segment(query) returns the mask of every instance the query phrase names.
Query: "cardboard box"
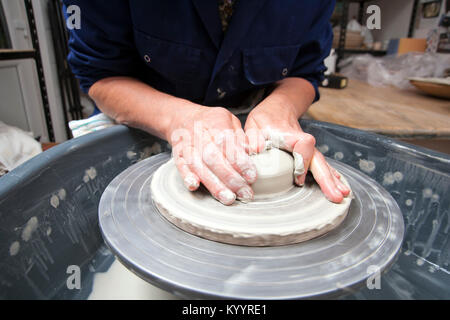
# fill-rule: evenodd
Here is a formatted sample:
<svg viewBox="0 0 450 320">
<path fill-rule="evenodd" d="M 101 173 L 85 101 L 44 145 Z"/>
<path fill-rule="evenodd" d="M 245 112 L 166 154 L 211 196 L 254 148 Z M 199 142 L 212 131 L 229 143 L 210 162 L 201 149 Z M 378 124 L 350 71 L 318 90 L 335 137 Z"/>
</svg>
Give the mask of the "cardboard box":
<svg viewBox="0 0 450 320">
<path fill-rule="evenodd" d="M 425 52 L 427 47 L 427 40 L 425 39 L 406 38 L 402 38 L 400 39 L 392 39 L 389 43 L 388 50 L 387 54 L 392 54 L 401 55 L 410 52 Z"/>
</svg>

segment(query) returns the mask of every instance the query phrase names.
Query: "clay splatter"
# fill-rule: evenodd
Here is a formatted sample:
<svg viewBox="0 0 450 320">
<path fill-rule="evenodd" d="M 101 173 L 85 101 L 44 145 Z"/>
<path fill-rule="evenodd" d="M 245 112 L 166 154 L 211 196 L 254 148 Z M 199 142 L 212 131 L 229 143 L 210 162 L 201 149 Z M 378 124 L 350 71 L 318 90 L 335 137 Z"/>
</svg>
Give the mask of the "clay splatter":
<svg viewBox="0 0 450 320">
<path fill-rule="evenodd" d="M 402 173 L 397 171 L 397 172 L 394 173 L 390 172 L 386 172 L 384 175 L 383 181 L 383 185 L 391 185 L 397 182 L 397 183 L 402 181 L 403 179 L 403 175 Z"/>
<path fill-rule="evenodd" d="M 67 194 L 65 189 L 60 189 L 57 194 L 51 196 L 50 201 L 51 206 L 55 208 L 55 209 L 59 207 L 60 203 L 60 201 L 62 201 L 66 199 Z"/>
<path fill-rule="evenodd" d="M 59 197 L 55 195 L 53 195 L 50 200 L 50 202 L 51 206 L 55 208 L 55 209 L 59 207 Z"/>
<path fill-rule="evenodd" d="M 432 189 L 428 188 L 427 188 L 423 190 L 422 194 L 424 198 L 428 198 L 432 197 L 433 193 Z"/>
<path fill-rule="evenodd" d="M 127 154 L 127 158 L 131 160 L 132 159 L 136 157 L 137 155 L 137 153 L 132 151 L 128 151 Z"/>
<path fill-rule="evenodd" d="M 38 226 L 38 221 L 37 217 L 34 217 L 30 218 L 22 232 L 22 239 L 27 242 L 28 241 L 30 240 L 33 233 L 34 233 Z"/>
<path fill-rule="evenodd" d="M 17 255 L 20 249 L 20 243 L 17 241 L 16 241 L 12 243 L 9 249 L 9 252 L 11 256 L 13 256 Z"/>
<path fill-rule="evenodd" d="M 363 171 L 367 173 L 371 173 L 375 170 L 376 166 L 374 162 L 372 161 L 361 159 L 360 158 L 359 165 L 360 169 Z"/>
<path fill-rule="evenodd" d="M 320 152 L 324 154 L 328 152 L 329 150 L 329 146 L 327 145 L 322 145 L 318 147 L 317 148 Z"/>
<path fill-rule="evenodd" d="M 67 194 L 65 189 L 62 189 L 58 191 L 58 196 L 60 200 L 65 200 Z"/>
<path fill-rule="evenodd" d="M 397 182 L 401 182 L 403 179 L 403 174 L 400 172 L 398 171 L 394 173 L 393 176 L 395 181 Z"/>
<path fill-rule="evenodd" d="M 334 154 L 334 158 L 339 161 L 343 159 L 344 158 L 344 154 L 341 152 L 337 152 Z"/>
<path fill-rule="evenodd" d="M 90 180 L 94 180 L 97 176 L 97 172 L 95 168 L 93 166 L 85 171 L 85 176 L 84 174 L 83 181 L 86 183 L 90 181 Z"/>
</svg>

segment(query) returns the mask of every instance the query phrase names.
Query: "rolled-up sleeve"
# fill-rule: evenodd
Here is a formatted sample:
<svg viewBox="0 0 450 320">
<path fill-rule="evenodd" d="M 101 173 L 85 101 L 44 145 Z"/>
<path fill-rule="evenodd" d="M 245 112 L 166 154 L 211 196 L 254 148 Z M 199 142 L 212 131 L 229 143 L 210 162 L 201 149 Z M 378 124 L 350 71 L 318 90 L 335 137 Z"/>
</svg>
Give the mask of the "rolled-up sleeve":
<svg viewBox="0 0 450 320">
<path fill-rule="evenodd" d="M 125 0 L 94 1 L 90 0 L 63 0 L 63 9 L 66 19 L 70 18 L 72 11 L 67 12 L 67 9 L 74 5 L 80 8 L 80 18 L 81 24 L 79 29 L 69 30 L 69 50 L 68 61 L 74 74 L 78 78 L 83 92 L 87 93 L 94 83 L 104 78 L 115 76 L 138 76 L 140 62 L 138 53 L 134 44 L 133 29 L 130 15 L 129 2 Z"/>
<path fill-rule="evenodd" d="M 316 94 L 314 102 L 318 101 L 320 97 L 318 88 L 320 83 L 323 81 L 326 69 L 324 61 L 329 55 L 332 46 L 333 38 L 332 25 L 331 27 L 330 19 L 335 6 L 335 0 L 322 0 L 320 11 L 318 10 L 309 30 L 304 30 L 301 32 L 307 32 L 307 40 L 303 42 L 291 73 L 291 76 L 304 78 L 312 84 L 315 90 Z"/>
</svg>

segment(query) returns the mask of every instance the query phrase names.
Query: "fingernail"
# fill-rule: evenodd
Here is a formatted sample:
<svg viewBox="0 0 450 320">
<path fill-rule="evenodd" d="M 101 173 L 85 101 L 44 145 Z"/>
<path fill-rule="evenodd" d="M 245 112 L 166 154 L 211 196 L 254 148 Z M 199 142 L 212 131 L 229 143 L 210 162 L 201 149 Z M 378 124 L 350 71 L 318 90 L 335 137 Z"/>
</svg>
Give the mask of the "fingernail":
<svg viewBox="0 0 450 320">
<path fill-rule="evenodd" d="M 227 190 L 220 191 L 217 197 L 218 200 L 225 205 L 231 205 L 236 199 L 236 195 L 232 192 L 231 191 L 226 189 Z"/>
<path fill-rule="evenodd" d="M 342 194 L 343 193 L 346 197 L 350 192 L 350 191 L 347 186 L 346 186 L 342 184 L 343 185 L 338 185 L 338 187 Z"/>
<path fill-rule="evenodd" d="M 251 184 L 255 182 L 256 180 L 257 175 L 256 170 L 252 169 L 248 169 L 244 171 L 243 174 L 247 181 Z"/>
<path fill-rule="evenodd" d="M 304 176 L 297 176 L 296 179 L 296 184 L 301 187 L 303 187 L 305 183 L 306 177 L 306 175 L 302 175 Z"/>
<path fill-rule="evenodd" d="M 193 191 L 197 190 L 199 186 L 199 182 L 196 178 L 191 175 L 188 175 L 184 180 L 184 184 L 187 189 L 191 191 Z"/>
<path fill-rule="evenodd" d="M 238 200 L 239 200 L 245 203 L 246 202 L 251 202 L 253 199 L 253 194 L 252 190 L 248 187 L 243 187 L 236 193 Z"/>
</svg>

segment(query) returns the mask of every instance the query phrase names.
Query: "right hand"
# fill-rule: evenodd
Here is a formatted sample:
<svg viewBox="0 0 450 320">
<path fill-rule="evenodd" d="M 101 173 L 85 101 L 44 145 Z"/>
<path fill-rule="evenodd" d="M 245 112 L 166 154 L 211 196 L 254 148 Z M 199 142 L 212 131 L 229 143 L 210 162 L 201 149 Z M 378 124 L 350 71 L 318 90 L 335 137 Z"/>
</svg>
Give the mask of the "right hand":
<svg viewBox="0 0 450 320">
<path fill-rule="evenodd" d="M 250 186 L 257 178 L 256 169 L 244 147 L 249 144 L 239 119 L 226 109 L 219 107 L 207 107 L 196 105 L 189 105 L 174 114 L 166 134 L 166 139 L 172 146 L 174 160 L 177 168 L 187 188 L 191 191 L 197 190 L 201 182 L 216 199 L 225 205 L 231 205 L 237 198 L 245 202 L 253 200 L 254 194 Z"/>
</svg>

